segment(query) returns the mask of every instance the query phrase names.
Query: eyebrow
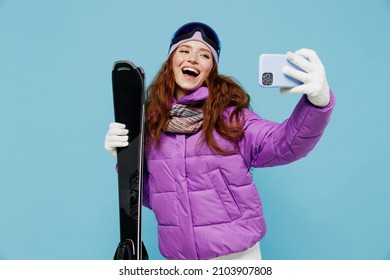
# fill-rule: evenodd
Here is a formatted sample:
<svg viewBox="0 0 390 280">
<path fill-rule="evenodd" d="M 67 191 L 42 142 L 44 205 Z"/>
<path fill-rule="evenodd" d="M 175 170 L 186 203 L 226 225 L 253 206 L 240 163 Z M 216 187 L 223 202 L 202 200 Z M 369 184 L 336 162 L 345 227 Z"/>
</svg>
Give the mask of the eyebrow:
<svg viewBox="0 0 390 280">
<path fill-rule="evenodd" d="M 179 46 L 180 47 L 184 47 L 191 48 L 192 50 L 193 47 L 184 43 Z M 200 51 L 206 51 L 210 53 L 211 55 L 211 51 L 207 48 L 200 48 Z"/>
</svg>

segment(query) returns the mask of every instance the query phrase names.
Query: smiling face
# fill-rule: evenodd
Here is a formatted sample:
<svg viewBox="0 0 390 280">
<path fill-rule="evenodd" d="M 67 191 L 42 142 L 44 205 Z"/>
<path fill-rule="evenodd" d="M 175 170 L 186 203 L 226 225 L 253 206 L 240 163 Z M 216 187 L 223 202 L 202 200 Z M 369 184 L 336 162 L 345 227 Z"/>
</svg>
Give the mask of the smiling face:
<svg viewBox="0 0 390 280">
<path fill-rule="evenodd" d="M 205 82 L 213 66 L 214 61 L 210 50 L 204 43 L 197 41 L 187 41 L 179 46 L 173 55 L 172 66 L 176 84 L 175 95 L 176 100 L 177 100 L 202 86 Z"/>
</svg>

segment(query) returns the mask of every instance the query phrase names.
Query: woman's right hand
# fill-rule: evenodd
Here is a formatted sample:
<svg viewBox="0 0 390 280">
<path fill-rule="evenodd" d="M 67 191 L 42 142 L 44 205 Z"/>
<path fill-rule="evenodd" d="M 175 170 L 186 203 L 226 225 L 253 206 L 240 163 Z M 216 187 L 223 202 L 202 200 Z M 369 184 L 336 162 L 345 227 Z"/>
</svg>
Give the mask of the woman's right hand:
<svg viewBox="0 0 390 280">
<path fill-rule="evenodd" d="M 124 147 L 128 146 L 128 136 L 127 136 L 129 132 L 125 125 L 120 123 L 112 122 L 114 123 L 110 123 L 108 131 L 105 137 L 105 142 L 104 146 L 107 151 L 114 157 L 116 158 L 117 156 L 116 148 L 120 147 Z"/>
</svg>

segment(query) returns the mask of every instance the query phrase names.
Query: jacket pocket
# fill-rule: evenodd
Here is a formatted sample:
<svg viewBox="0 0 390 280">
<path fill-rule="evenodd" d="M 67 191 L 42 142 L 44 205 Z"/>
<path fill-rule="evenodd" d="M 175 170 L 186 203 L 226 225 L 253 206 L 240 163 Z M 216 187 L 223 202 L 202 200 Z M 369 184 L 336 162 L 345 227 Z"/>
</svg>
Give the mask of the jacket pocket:
<svg viewBox="0 0 390 280">
<path fill-rule="evenodd" d="M 229 185 L 223 175 L 219 169 L 207 173 L 226 211 L 231 219 L 232 220 L 234 220 L 240 217 L 241 217 L 241 212 L 236 202 L 232 193 Z"/>
</svg>

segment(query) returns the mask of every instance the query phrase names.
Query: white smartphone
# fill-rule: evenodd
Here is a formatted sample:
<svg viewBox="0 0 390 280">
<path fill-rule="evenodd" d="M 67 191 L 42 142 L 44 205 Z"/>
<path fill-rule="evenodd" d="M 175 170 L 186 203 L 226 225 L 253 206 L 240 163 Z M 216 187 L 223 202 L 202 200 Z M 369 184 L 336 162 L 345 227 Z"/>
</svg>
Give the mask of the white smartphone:
<svg viewBox="0 0 390 280">
<path fill-rule="evenodd" d="M 259 82 L 260 86 L 264 87 L 279 88 L 291 88 L 302 84 L 302 82 L 286 75 L 282 71 L 283 67 L 286 65 L 299 70 L 303 71 L 302 69 L 287 60 L 286 55 L 282 54 L 261 54 L 259 58 Z"/>
</svg>

